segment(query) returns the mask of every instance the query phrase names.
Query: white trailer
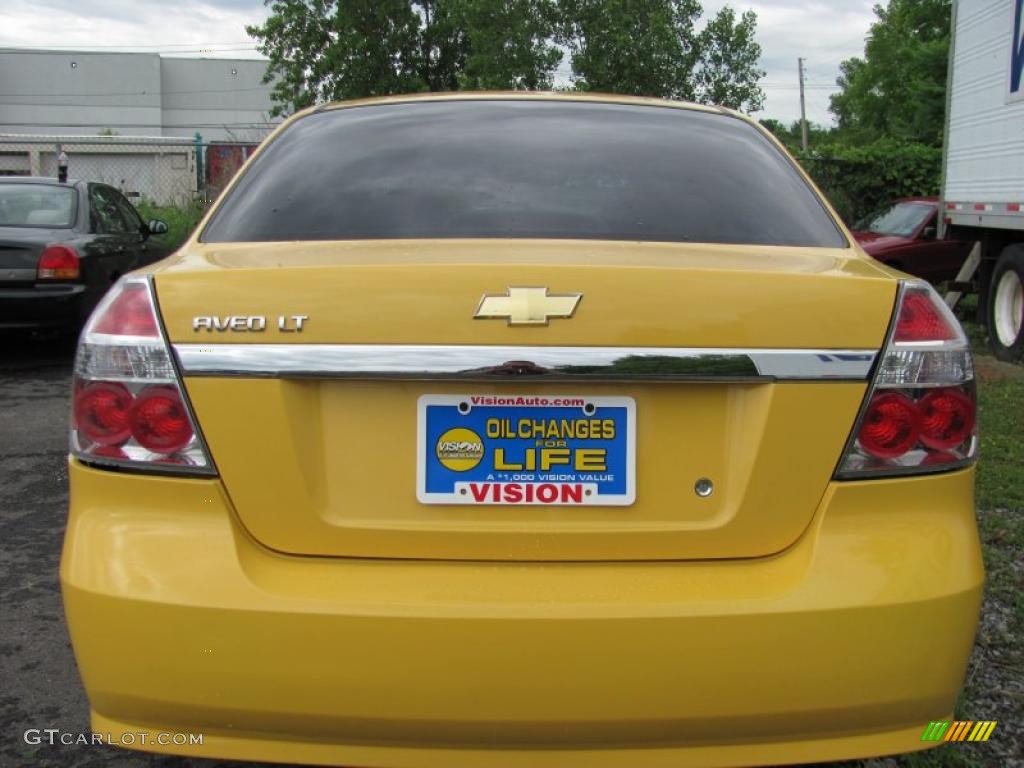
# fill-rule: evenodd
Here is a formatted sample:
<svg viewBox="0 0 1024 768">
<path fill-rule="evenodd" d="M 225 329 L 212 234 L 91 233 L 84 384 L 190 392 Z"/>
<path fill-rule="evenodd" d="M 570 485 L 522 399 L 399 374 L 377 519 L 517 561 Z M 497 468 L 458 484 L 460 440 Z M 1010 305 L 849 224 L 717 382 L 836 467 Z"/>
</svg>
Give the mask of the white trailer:
<svg viewBox="0 0 1024 768">
<path fill-rule="evenodd" d="M 992 350 L 1001 359 L 1018 360 L 1024 357 L 1024 0 L 954 0 L 946 117 L 943 175 L 944 236 L 956 239 L 975 241 L 978 245 L 953 288 L 958 291 L 975 291 L 979 294 L 978 311 L 980 321 L 986 325 Z"/>
<path fill-rule="evenodd" d="M 1024 358 L 1024 0 L 954 0 L 949 58 L 942 192 L 944 213 L 944 237 L 978 243 L 952 290 L 978 292 L 978 318 L 987 328 L 991 349 L 999 359 Z"/>
</svg>

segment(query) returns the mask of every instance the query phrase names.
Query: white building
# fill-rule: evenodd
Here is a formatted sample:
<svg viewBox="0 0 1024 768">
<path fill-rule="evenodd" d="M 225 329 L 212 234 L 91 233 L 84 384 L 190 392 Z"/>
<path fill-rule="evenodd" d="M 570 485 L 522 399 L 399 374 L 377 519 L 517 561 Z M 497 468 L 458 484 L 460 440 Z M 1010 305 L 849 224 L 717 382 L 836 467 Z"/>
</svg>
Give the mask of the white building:
<svg viewBox="0 0 1024 768">
<path fill-rule="evenodd" d="M 260 59 L 179 58 L 147 53 L 115 53 L 25 50 L 0 47 L 0 133 L 80 136 L 111 132 L 126 136 L 192 137 L 198 132 L 204 141 L 259 142 L 280 119 L 271 117 L 271 84 L 262 83 L 268 62 Z"/>
</svg>

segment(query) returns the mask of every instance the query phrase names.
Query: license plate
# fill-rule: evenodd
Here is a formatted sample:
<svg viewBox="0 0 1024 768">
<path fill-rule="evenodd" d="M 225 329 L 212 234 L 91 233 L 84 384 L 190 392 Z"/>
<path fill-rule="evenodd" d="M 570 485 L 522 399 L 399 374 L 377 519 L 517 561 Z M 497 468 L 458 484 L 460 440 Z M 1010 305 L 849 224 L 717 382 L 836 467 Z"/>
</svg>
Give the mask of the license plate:
<svg viewBox="0 0 1024 768">
<path fill-rule="evenodd" d="M 417 499 L 424 504 L 629 506 L 635 499 L 635 401 L 627 397 L 602 397 L 511 395 L 423 395 L 418 400 Z"/>
</svg>

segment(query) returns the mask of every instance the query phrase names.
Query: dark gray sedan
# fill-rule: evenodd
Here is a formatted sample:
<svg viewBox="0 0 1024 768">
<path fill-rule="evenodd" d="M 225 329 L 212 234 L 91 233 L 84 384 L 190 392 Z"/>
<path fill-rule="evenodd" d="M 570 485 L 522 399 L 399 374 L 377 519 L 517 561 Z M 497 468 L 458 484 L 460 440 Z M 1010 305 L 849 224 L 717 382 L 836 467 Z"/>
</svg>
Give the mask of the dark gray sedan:
<svg viewBox="0 0 1024 768">
<path fill-rule="evenodd" d="M 164 255 L 163 249 L 150 245 L 149 237 L 167 232 L 167 224 L 157 219 L 144 223 L 136 210 L 119 191 L 105 184 L 71 180 L 63 184 L 52 178 L 22 177 L 0 177 L 0 330 L 21 329 L 76 329 L 117 278 Z"/>
</svg>

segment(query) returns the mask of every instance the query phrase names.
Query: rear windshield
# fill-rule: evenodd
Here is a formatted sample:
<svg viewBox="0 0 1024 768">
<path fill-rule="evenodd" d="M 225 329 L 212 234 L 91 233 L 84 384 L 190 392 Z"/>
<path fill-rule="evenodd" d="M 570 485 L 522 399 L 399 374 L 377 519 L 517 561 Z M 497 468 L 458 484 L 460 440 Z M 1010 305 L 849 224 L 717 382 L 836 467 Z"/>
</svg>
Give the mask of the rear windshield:
<svg viewBox="0 0 1024 768">
<path fill-rule="evenodd" d="M 0 183 L 0 226 L 44 228 L 65 228 L 73 225 L 76 212 L 76 194 L 74 188 L 36 184 L 24 184 Z"/>
<path fill-rule="evenodd" d="M 751 125 L 725 115 L 673 108 L 596 103 L 519 100 L 457 101 L 452 100 L 333 109 L 301 118 L 267 146 L 228 196 L 201 237 L 208 242 L 414 238 L 558 238 L 846 247 L 834 222 L 788 159 Z"/>
</svg>

